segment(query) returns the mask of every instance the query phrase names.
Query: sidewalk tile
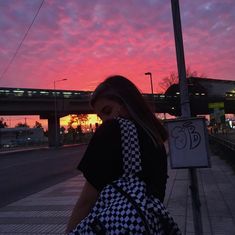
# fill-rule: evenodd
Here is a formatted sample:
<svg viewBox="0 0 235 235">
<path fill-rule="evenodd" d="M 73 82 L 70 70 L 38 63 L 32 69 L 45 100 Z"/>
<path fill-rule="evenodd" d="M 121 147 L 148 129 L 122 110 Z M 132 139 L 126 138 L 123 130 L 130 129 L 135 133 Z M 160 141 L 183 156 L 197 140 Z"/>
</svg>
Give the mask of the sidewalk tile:
<svg viewBox="0 0 235 235">
<path fill-rule="evenodd" d="M 0 209 L 0 235 L 25 235 L 29 234 L 38 235 L 46 235 L 64 234 L 65 227 L 75 203 L 84 183 L 84 178 L 80 175 L 70 179 L 29 196 L 23 199 L 10 204 Z M 228 164 L 216 156 L 211 156 L 212 168 L 207 168 L 197 169 L 198 183 L 201 207 L 200 209 L 204 235 L 235 235 L 235 175 Z M 178 224 L 181 230 L 184 235 L 195 235 L 193 218 L 192 203 L 188 169 L 169 169 L 169 177 L 166 191 L 165 204 L 173 217 Z"/>
</svg>

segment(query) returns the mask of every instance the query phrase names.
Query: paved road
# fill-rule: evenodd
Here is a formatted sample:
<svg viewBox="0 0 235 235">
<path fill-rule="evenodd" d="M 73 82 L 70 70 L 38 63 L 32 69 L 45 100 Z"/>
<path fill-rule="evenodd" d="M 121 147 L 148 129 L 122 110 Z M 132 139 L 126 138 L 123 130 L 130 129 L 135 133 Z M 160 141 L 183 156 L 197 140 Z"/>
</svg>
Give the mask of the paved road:
<svg viewBox="0 0 235 235">
<path fill-rule="evenodd" d="M 82 189 L 84 183 L 84 179 L 81 174 L 55 185 L 10 204 L 4 207 L 0 208 L 0 235 L 64 235 L 65 228 L 71 212 Z M 197 171 L 199 187 L 199 191 L 201 204 L 201 210 L 203 229 L 203 235 L 235 235 L 235 175 L 231 168 L 225 161 L 220 159 L 217 156 L 211 155 L 211 168 L 202 168 Z M 189 187 L 190 182 L 187 169 L 169 169 L 169 175 L 166 192 L 165 204 L 178 224 L 181 230 L 183 235 L 199 235 L 194 232 L 193 220 L 193 216 L 191 204 L 191 191 Z"/>
<path fill-rule="evenodd" d="M 0 155 L 0 207 L 1 207 L 9 203 L 41 190 L 78 174 L 76 167 L 81 158 L 86 147 L 86 145 L 81 145 L 81 146 L 61 148 L 59 149 L 43 149 L 23 152 L 3 154 Z"/>
</svg>

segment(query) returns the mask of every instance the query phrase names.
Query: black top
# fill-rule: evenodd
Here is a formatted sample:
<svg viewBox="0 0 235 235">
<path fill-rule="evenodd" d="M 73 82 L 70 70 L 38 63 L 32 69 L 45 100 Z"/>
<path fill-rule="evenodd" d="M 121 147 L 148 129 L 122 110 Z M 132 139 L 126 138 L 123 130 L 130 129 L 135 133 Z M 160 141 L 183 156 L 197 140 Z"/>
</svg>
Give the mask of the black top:
<svg viewBox="0 0 235 235">
<path fill-rule="evenodd" d="M 121 136 L 119 123 L 116 119 L 112 119 L 105 122 L 100 126 L 94 134 L 80 163 L 77 168 L 82 171 L 87 181 L 99 191 L 101 191 L 103 187 L 117 179 L 123 174 L 122 162 Z M 152 142 L 152 141 L 145 131 L 136 124 L 139 139 L 142 171 L 139 176 L 146 182 L 148 191 L 158 198 L 163 201 L 165 194 L 165 189 L 167 177 L 167 158 L 164 146 L 155 147 Z"/>
</svg>

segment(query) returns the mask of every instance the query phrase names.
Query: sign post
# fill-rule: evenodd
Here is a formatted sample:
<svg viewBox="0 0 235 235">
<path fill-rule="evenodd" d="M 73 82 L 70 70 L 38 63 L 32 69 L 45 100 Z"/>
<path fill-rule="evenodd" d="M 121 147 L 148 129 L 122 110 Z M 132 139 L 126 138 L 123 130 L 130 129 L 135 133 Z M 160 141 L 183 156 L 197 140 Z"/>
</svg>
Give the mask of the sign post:
<svg viewBox="0 0 235 235">
<path fill-rule="evenodd" d="M 181 104 L 181 118 L 187 118 L 191 117 L 190 105 L 188 91 L 186 76 L 185 62 L 184 53 L 182 33 L 181 24 L 179 4 L 179 0 L 171 0 L 172 11 L 174 31 L 175 43 L 176 49 L 177 63 L 179 79 L 180 92 Z M 191 166 L 189 169 L 190 185 L 192 200 L 193 215 L 194 221 L 194 226 L 195 234 L 199 235 L 203 234 L 202 226 L 201 213 L 201 208 L 198 189 L 198 184 L 196 168 Z M 182 126 L 179 127 L 183 130 Z M 174 145 L 177 146 L 179 145 Z"/>
<path fill-rule="evenodd" d="M 166 123 L 169 135 L 169 151 L 171 167 L 176 169 L 179 168 L 192 168 L 201 167 L 199 168 L 208 167 L 210 164 L 209 159 L 208 154 L 209 156 L 208 145 L 208 135 L 205 126 L 205 118 L 183 118 L 175 120 L 176 119 L 167 120 Z"/>
</svg>

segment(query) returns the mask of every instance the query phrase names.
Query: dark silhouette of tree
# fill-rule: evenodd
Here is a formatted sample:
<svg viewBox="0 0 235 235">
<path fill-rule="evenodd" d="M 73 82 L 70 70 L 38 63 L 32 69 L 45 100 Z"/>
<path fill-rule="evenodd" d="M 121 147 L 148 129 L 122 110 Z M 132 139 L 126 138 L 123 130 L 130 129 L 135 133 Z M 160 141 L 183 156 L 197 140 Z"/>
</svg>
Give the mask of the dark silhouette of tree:
<svg viewBox="0 0 235 235">
<path fill-rule="evenodd" d="M 26 123 L 22 123 L 20 122 L 15 126 L 16 128 L 20 127 L 24 127 L 29 128 L 29 125 Z"/>
<path fill-rule="evenodd" d="M 70 121 L 68 123 L 68 127 L 71 127 L 75 122 L 77 125 L 81 125 L 85 124 L 88 120 L 88 114 L 83 114 L 75 115 L 77 114 L 73 114 L 71 115 L 70 116 Z"/>
<path fill-rule="evenodd" d="M 80 134 L 82 133 L 82 130 L 81 125 L 78 125 L 76 129 L 76 132 Z"/>
<path fill-rule="evenodd" d="M 8 127 L 7 123 L 5 122 L 3 118 L 0 118 L 0 128 L 4 128 Z"/>
<path fill-rule="evenodd" d="M 167 90 L 167 88 L 176 83 L 178 83 L 178 76 L 176 72 L 172 72 L 169 76 L 163 78 L 161 82 L 160 81 L 159 85 L 163 90 Z"/>
<path fill-rule="evenodd" d="M 48 130 L 44 131 L 44 136 L 47 137 L 48 137 Z"/>
<path fill-rule="evenodd" d="M 80 140 L 81 139 L 83 134 L 82 129 L 82 125 L 86 124 L 86 123 L 88 120 L 88 114 L 83 114 L 75 115 L 77 114 L 72 114 L 71 116 L 70 114 L 70 119 L 68 123 L 68 129 L 67 129 L 69 137 L 70 136 L 72 136 L 72 141 L 74 144 L 77 140 L 77 138 L 78 136 Z M 77 128 L 74 128 L 73 125 L 74 123 L 77 124 Z"/>
<path fill-rule="evenodd" d="M 40 122 L 36 121 L 34 126 L 32 127 L 35 128 L 42 128 L 43 130 L 42 124 Z"/>
<path fill-rule="evenodd" d="M 160 81 L 159 85 L 163 90 L 167 90 L 171 85 L 179 83 L 179 79 L 178 74 L 177 72 L 173 72 L 168 76 L 163 78 L 161 82 Z M 194 70 L 191 70 L 190 66 L 188 66 L 186 70 L 186 78 L 193 77 L 206 77 L 206 75 L 202 73 L 200 73 Z"/>
<path fill-rule="evenodd" d="M 63 134 L 65 134 L 65 129 L 66 131 L 65 127 L 62 126 L 60 129 L 60 132 Z"/>
<path fill-rule="evenodd" d="M 75 143 L 76 142 L 77 132 L 76 134 L 76 129 L 72 127 L 72 125 L 68 127 L 67 132 L 68 130 L 68 135 L 71 136 L 72 140 L 72 143 Z"/>
</svg>

